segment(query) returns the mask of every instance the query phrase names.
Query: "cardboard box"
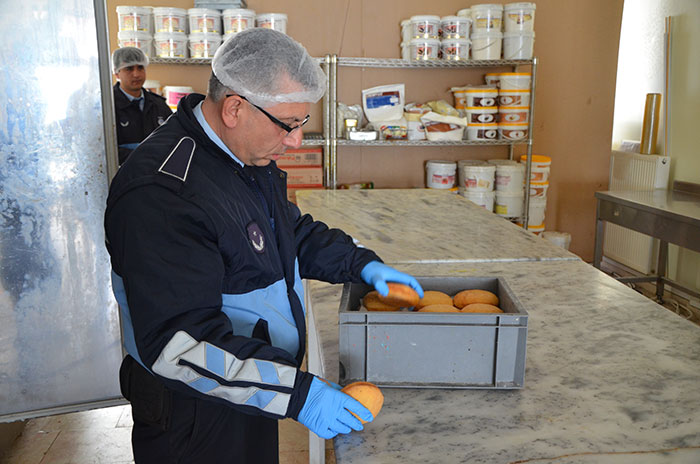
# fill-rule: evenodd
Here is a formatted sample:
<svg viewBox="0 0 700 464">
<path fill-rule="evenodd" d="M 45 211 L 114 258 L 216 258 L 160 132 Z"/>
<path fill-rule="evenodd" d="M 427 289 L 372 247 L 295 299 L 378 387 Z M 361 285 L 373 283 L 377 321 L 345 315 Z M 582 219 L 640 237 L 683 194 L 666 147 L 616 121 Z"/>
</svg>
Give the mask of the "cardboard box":
<svg viewBox="0 0 700 464">
<path fill-rule="evenodd" d="M 322 166 L 323 162 L 323 153 L 321 148 L 317 147 L 290 149 L 276 161 L 278 167 L 283 168 L 291 166 Z"/>
<path fill-rule="evenodd" d="M 293 166 L 283 167 L 282 169 L 287 172 L 287 186 L 293 188 L 318 188 L 323 187 L 323 168 L 319 166 L 308 167 L 304 166 L 299 167 Z"/>
</svg>

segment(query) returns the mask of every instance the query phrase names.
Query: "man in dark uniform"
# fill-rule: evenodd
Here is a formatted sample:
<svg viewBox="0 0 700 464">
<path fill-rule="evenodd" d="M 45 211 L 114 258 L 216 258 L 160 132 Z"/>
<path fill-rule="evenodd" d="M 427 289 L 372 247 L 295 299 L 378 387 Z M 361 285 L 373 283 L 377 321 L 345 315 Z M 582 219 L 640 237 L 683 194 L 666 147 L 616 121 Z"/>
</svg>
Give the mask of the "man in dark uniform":
<svg viewBox="0 0 700 464">
<path fill-rule="evenodd" d="M 148 58 L 141 49 L 133 47 L 124 47 L 115 50 L 112 56 L 113 71 L 118 81 L 113 88 L 115 106 L 119 164 L 123 164 L 133 149 L 155 129 L 165 122 L 172 112 L 166 103 L 164 98 L 143 88 L 146 77 L 146 68 L 148 64 Z"/>
<path fill-rule="evenodd" d="M 273 464 L 278 462 L 278 419 L 293 418 L 324 439 L 364 428 L 359 420 L 372 421 L 372 412 L 335 386 L 300 368 L 307 348 L 303 278 L 336 283 L 365 281 L 386 296 L 388 280 L 413 286 L 421 297 L 424 293 L 415 278 L 383 264 L 373 251 L 355 245 L 351 237 L 304 214 L 286 198 L 286 174 L 274 164 L 287 148 L 299 148 L 310 107 L 324 95 L 326 78 L 318 63 L 291 37 L 267 28 L 254 28 L 239 33 L 222 44 L 214 57 L 207 95 L 192 94 L 180 100 L 176 114 L 138 146 L 111 183 L 105 216 L 106 242 L 112 262 L 112 286 L 121 311 L 126 357 L 119 372 L 122 392 L 131 403 L 133 419 L 132 444 L 136 463 L 200 463 Z"/>
</svg>

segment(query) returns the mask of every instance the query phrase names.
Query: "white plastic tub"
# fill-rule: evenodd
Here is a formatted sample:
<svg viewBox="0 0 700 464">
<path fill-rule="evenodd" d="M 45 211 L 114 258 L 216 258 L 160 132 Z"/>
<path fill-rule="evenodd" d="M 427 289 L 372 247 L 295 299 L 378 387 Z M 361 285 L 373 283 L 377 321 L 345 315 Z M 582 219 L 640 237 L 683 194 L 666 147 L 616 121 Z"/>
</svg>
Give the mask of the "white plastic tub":
<svg viewBox="0 0 700 464">
<path fill-rule="evenodd" d="M 187 58 L 187 38 L 186 34 L 179 32 L 162 32 L 154 34 L 154 40 L 155 56 L 163 58 Z"/>
<path fill-rule="evenodd" d="M 503 34 L 497 30 L 492 32 L 473 32 L 471 36 L 472 44 L 472 58 L 475 60 L 497 60 L 501 59 L 502 44 L 503 38 Z"/>
<path fill-rule="evenodd" d="M 469 59 L 470 45 L 471 43 L 469 39 L 443 39 L 441 42 L 442 59 L 452 61 L 464 61 Z"/>
<path fill-rule="evenodd" d="M 545 219 L 546 202 L 546 198 L 531 198 L 529 202 L 528 215 L 528 223 L 538 225 L 544 223 Z"/>
<path fill-rule="evenodd" d="M 524 31 L 522 32 L 505 32 L 503 36 L 503 58 L 507 60 L 528 60 L 533 58 L 534 54 L 534 43 L 535 33 L 530 31 Z"/>
<path fill-rule="evenodd" d="M 534 167 L 547 168 L 551 166 L 551 157 L 544 155 L 537 155 L 533 154 L 531 157 L 531 165 Z M 527 163 L 527 155 L 521 155 L 520 158 L 521 163 Z"/>
<path fill-rule="evenodd" d="M 514 107 L 502 106 L 498 107 L 499 117 L 498 119 L 499 123 L 526 124 L 529 122 L 529 107 Z"/>
<path fill-rule="evenodd" d="M 187 31 L 187 13 L 185 9 L 168 7 L 157 7 L 153 9 L 153 14 L 155 29 L 155 33 L 169 32 L 186 33 Z"/>
<path fill-rule="evenodd" d="M 477 205 L 483 207 L 487 210 L 493 212 L 494 208 L 495 192 L 493 191 L 477 191 L 467 190 L 460 187 L 458 191 L 460 195 L 464 196 L 468 200 Z"/>
<path fill-rule="evenodd" d="M 221 13 L 219 10 L 215 10 L 203 8 L 192 8 L 187 10 L 189 23 L 189 30 L 190 34 L 207 33 L 222 34 L 221 21 Z"/>
<path fill-rule="evenodd" d="M 459 186 L 470 192 L 488 192 L 494 190 L 496 166 L 483 162 L 480 164 L 463 164 L 459 166 L 460 172 L 460 176 L 463 180 Z"/>
<path fill-rule="evenodd" d="M 453 187 L 455 183 L 457 163 L 456 162 L 443 160 L 430 160 L 426 162 L 426 185 L 428 188 L 439 189 L 449 189 Z"/>
<path fill-rule="evenodd" d="M 498 88 L 500 85 L 500 73 L 489 73 L 485 74 L 484 78 L 486 85 L 491 86 Z"/>
<path fill-rule="evenodd" d="M 151 17 L 153 10 L 151 7 L 123 6 L 117 6 L 116 10 L 118 17 L 118 31 L 139 31 L 148 33 L 152 33 L 151 26 Z"/>
<path fill-rule="evenodd" d="M 528 124 L 499 123 L 498 132 L 499 130 L 499 138 L 504 140 L 517 141 L 526 139 L 528 135 Z"/>
<path fill-rule="evenodd" d="M 449 39 L 468 39 L 470 35 L 471 18 L 459 16 L 447 16 L 442 18 L 441 19 L 440 34 L 442 40 Z"/>
<path fill-rule="evenodd" d="M 492 107 L 497 105 L 498 91 L 495 87 L 489 86 L 467 86 L 465 87 L 455 87 L 451 88 L 455 99 L 455 108 L 459 110 L 465 110 L 470 107 Z"/>
<path fill-rule="evenodd" d="M 238 8 L 240 9 L 225 9 L 222 13 L 224 34 L 231 35 L 255 27 L 255 22 L 256 14 L 254 10 Z"/>
<path fill-rule="evenodd" d="M 496 140 L 498 136 L 498 125 L 495 123 L 486 123 L 484 124 L 469 124 L 466 129 L 467 135 L 467 139 L 472 141 L 485 140 Z"/>
<path fill-rule="evenodd" d="M 530 198 L 537 198 L 546 197 L 547 191 L 549 187 L 549 182 L 548 181 L 544 182 L 530 182 Z"/>
<path fill-rule="evenodd" d="M 529 107 L 530 101 L 530 90 L 514 89 L 508 89 L 502 87 L 498 93 L 498 106 L 510 106 Z"/>
<path fill-rule="evenodd" d="M 516 162 L 513 164 L 497 164 L 496 167 L 495 176 L 496 190 L 504 192 L 513 192 L 523 195 L 524 191 L 523 187 L 524 183 L 525 171 L 523 165 Z M 506 162 L 510 160 L 502 160 Z"/>
<path fill-rule="evenodd" d="M 409 59 L 413 61 L 438 60 L 440 47 L 440 40 L 435 38 L 414 38 L 409 44 Z"/>
<path fill-rule="evenodd" d="M 495 195 L 495 201 L 494 212 L 500 216 L 508 218 L 517 218 L 522 216 L 524 204 L 524 191 L 517 192 L 503 191 L 496 190 Z"/>
<path fill-rule="evenodd" d="M 430 38 L 437 39 L 439 38 L 440 21 L 440 17 L 435 15 L 418 15 L 410 17 L 411 31 L 411 38 L 422 38 L 426 39 Z"/>
<path fill-rule="evenodd" d="M 198 34 L 190 34 L 188 38 L 190 57 L 193 58 L 213 58 L 216 51 L 222 42 L 222 38 L 220 34 L 206 33 L 200 33 Z"/>
<path fill-rule="evenodd" d="M 472 28 L 474 32 L 480 32 L 501 31 L 502 27 L 503 9 L 503 5 L 499 4 L 480 4 L 471 6 L 472 24 Z"/>
<path fill-rule="evenodd" d="M 519 90 L 530 90 L 531 84 L 531 73 L 526 73 L 507 72 L 499 74 L 499 82 L 502 89 Z"/>
<path fill-rule="evenodd" d="M 472 19 L 471 10 L 470 8 L 464 8 L 466 9 L 461 9 L 457 11 L 456 15 L 460 17 L 466 17 L 470 19 L 471 20 Z"/>
<path fill-rule="evenodd" d="M 135 47 L 141 49 L 148 57 L 152 56 L 152 44 L 153 40 L 150 33 L 141 31 L 119 31 L 118 34 L 119 47 Z"/>
<path fill-rule="evenodd" d="M 544 223 L 535 225 L 532 225 L 529 223 L 527 228 L 528 232 L 532 233 L 539 236 L 543 235 L 543 234 L 545 230 L 545 225 Z M 516 225 L 523 227 L 523 223 L 516 221 Z"/>
<path fill-rule="evenodd" d="M 568 250 L 571 242 L 571 234 L 565 232 L 551 231 L 547 231 L 542 233 L 542 237 L 555 245 Z"/>
<path fill-rule="evenodd" d="M 256 23 L 257 27 L 272 29 L 286 34 L 288 18 L 286 14 L 280 13 L 268 13 L 264 14 L 258 14 L 256 17 Z"/>
<path fill-rule="evenodd" d="M 549 177 L 550 169 L 549 167 L 539 167 L 532 165 L 531 168 L 531 173 L 530 178 L 531 182 L 547 182 Z"/>
<path fill-rule="evenodd" d="M 474 124 L 493 123 L 497 122 L 498 114 L 498 108 L 494 106 L 495 107 L 467 107 L 465 111 L 467 119 L 468 124 Z"/>
<path fill-rule="evenodd" d="M 504 29 L 506 32 L 527 31 L 534 31 L 534 26 L 536 3 L 520 2 L 516 3 L 509 3 L 504 6 Z"/>
<path fill-rule="evenodd" d="M 192 93 L 193 93 L 193 88 L 189 86 L 164 86 L 163 89 L 163 93 L 165 98 L 168 105 L 172 110 L 176 110 L 180 99 Z"/>
<path fill-rule="evenodd" d="M 408 20 L 403 20 L 400 22 L 401 34 L 401 41 L 404 43 L 408 43 L 413 38 L 411 34 L 411 23 L 410 19 L 406 19 Z"/>
</svg>

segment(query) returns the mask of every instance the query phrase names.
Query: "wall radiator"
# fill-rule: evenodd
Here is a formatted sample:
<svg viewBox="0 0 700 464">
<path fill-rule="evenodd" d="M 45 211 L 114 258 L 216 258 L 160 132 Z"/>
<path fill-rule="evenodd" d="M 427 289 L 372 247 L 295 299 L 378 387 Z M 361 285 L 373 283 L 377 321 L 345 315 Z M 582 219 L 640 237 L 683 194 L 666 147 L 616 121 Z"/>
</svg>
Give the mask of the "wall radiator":
<svg viewBox="0 0 700 464">
<path fill-rule="evenodd" d="M 670 157 L 655 155 L 644 155 L 613 150 L 611 158 L 609 190 L 640 190 L 667 189 L 670 170 Z M 603 252 L 606 257 L 644 274 L 650 274 L 656 267 L 655 257 L 658 240 L 637 232 L 606 222 Z"/>
</svg>

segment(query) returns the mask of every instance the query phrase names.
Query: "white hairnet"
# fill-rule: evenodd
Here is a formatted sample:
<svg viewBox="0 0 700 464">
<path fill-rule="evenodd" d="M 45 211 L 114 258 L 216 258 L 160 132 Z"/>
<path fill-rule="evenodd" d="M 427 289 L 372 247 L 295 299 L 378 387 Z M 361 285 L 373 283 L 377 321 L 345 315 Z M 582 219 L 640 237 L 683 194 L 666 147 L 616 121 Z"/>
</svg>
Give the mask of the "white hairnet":
<svg viewBox="0 0 700 464">
<path fill-rule="evenodd" d="M 212 69 L 214 74 L 221 83 L 238 94 L 247 98 L 251 103 L 263 107 L 267 107 L 282 103 L 315 103 L 323 96 L 326 86 L 326 76 L 315 59 L 311 58 L 303 46 L 285 34 L 271 29 L 263 28 L 252 28 L 239 33 L 224 42 L 218 49 L 212 61 Z"/>
<path fill-rule="evenodd" d="M 136 65 L 148 66 L 149 61 L 148 58 L 141 49 L 134 47 L 123 47 L 115 50 L 112 55 L 112 67 L 115 74 L 117 73 L 123 68 Z"/>
</svg>

